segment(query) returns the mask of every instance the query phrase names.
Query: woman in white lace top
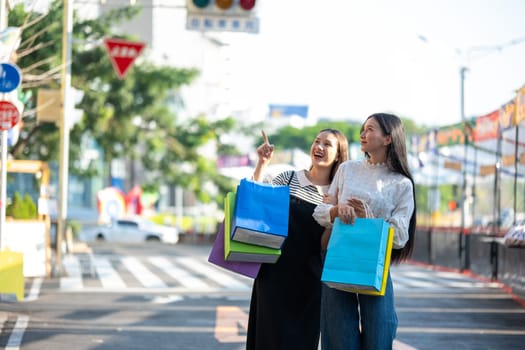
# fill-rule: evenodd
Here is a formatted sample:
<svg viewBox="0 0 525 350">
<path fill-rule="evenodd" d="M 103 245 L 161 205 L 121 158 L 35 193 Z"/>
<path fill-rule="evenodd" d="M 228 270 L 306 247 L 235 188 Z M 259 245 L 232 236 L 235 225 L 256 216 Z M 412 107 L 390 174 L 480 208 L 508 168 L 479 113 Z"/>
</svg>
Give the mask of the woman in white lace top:
<svg viewBox="0 0 525 350">
<path fill-rule="evenodd" d="M 334 198 L 335 204 L 324 203 L 317 206 L 313 215 L 317 222 L 329 229 L 336 217 L 346 223 L 352 223 L 356 217 L 368 217 L 383 218 L 393 226 L 395 230 L 393 243 L 392 262 L 397 263 L 409 257 L 412 251 L 416 217 L 414 183 L 408 167 L 405 136 L 401 120 L 397 116 L 381 113 L 370 116 L 362 126 L 360 138 L 362 151 L 366 154 L 364 160 L 351 160 L 341 164 L 335 176 L 329 191 L 330 196 Z M 377 296 L 351 293 L 331 288 L 326 285 L 322 287 L 321 340 L 323 349 L 368 349 L 373 350 L 391 349 L 397 328 L 397 317 L 394 306 L 394 299 L 392 283 L 389 274 L 385 295 Z"/>
</svg>

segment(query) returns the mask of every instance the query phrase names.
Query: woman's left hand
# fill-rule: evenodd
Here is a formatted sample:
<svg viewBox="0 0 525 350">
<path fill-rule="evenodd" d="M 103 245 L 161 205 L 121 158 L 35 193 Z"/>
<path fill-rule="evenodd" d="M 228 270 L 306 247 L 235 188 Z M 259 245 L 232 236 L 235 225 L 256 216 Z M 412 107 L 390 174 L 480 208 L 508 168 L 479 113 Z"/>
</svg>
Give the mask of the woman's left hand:
<svg viewBox="0 0 525 350">
<path fill-rule="evenodd" d="M 348 224 L 354 224 L 354 221 L 357 216 L 355 210 L 351 205 L 343 203 L 341 203 L 336 206 L 337 210 L 337 216 L 343 223 Z"/>
<path fill-rule="evenodd" d="M 365 203 L 365 202 L 360 199 L 356 198 L 349 198 L 347 202 L 349 206 L 351 206 L 354 210 L 355 216 L 360 218 L 364 218 L 368 217 L 367 207 Z"/>
</svg>

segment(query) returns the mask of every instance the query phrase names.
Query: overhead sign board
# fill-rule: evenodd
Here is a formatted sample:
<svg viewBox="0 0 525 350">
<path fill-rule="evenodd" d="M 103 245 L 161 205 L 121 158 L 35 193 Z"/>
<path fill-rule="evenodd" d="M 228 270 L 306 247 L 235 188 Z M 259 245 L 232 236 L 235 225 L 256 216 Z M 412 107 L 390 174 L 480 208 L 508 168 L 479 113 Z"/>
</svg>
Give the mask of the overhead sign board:
<svg viewBox="0 0 525 350">
<path fill-rule="evenodd" d="M 10 92 L 16 90 L 19 86 L 21 82 L 21 74 L 19 69 L 16 65 L 9 63 L 0 63 L 0 93 L 5 93 Z"/>
<path fill-rule="evenodd" d="M 144 48 L 145 44 L 141 42 L 134 42 L 118 39 L 109 38 L 104 40 L 105 45 L 106 47 L 112 63 L 115 70 L 120 79 L 124 78 L 127 72 L 135 60 L 140 54 Z"/>
<path fill-rule="evenodd" d="M 205 31 L 219 31 L 240 32 L 251 33 L 255 34 L 259 32 L 259 23 L 258 18 L 227 17 L 210 16 L 202 15 L 187 15 L 186 29 L 190 30 Z"/>
</svg>

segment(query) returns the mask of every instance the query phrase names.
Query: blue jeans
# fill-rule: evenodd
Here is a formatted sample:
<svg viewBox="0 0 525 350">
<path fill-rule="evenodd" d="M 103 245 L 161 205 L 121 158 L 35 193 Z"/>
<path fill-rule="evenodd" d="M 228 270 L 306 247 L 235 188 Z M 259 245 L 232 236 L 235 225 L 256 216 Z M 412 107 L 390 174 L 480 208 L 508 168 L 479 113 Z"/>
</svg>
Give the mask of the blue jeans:
<svg viewBox="0 0 525 350">
<path fill-rule="evenodd" d="M 392 349 L 392 344 L 396 334 L 398 319 L 395 311 L 392 281 L 389 274 L 385 296 L 376 296 L 351 293 L 331 288 L 323 283 L 322 289 L 321 324 L 321 342 L 323 350 L 383 350 Z"/>
</svg>

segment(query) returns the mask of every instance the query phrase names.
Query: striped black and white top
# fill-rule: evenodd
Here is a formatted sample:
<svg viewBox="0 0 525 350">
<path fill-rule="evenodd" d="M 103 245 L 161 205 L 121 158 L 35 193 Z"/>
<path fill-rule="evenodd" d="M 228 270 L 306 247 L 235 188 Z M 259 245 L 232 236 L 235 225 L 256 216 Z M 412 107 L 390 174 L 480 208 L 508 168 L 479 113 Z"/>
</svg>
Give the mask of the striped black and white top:
<svg viewBox="0 0 525 350">
<path fill-rule="evenodd" d="M 290 170 L 281 173 L 271 180 L 274 185 L 289 185 L 290 189 L 290 194 L 307 202 L 315 204 L 320 204 L 323 200 L 323 194 L 327 193 L 329 186 L 319 186 L 312 184 L 306 175 L 306 170 L 302 170 L 296 171 Z"/>
</svg>

